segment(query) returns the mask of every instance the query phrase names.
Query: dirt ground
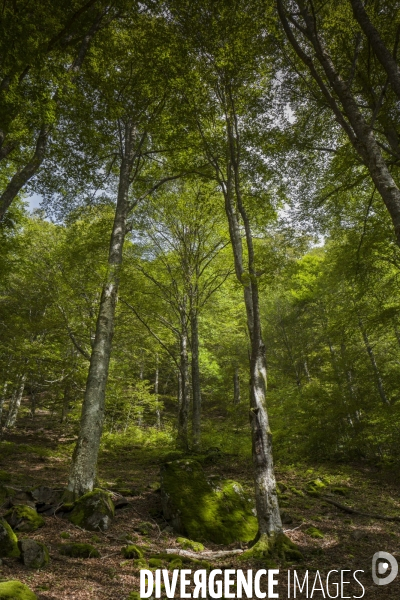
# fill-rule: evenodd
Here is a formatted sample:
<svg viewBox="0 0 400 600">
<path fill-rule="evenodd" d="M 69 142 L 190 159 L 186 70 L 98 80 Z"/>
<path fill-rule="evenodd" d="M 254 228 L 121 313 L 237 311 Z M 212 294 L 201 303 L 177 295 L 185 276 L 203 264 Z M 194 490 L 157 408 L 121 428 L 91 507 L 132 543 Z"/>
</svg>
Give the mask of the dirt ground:
<svg viewBox="0 0 400 600">
<path fill-rule="evenodd" d="M 110 529 L 105 533 L 94 534 L 77 528 L 61 517 L 46 517 L 46 525 L 28 537 L 46 543 L 52 560 L 46 568 L 36 571 L 26 568 L 16 559 L 6 559 L 0 568 L 0 580 L 17 579 L 27 584 L 41 600 L 125 600 L 131 591 L 139 591 L 139 572 L 133 568 L 132 562 L 122 557 L 121 548 L 129 538 L 152 554 L 176 547 L 176 534 L 169 530 L 161 515 L 161 500 L 157 486 L 160 466 L 166 454 L 127 443 L 114 450 L 103 448 L 99 465 L 99 480 L 102 487 L 112 489 L 119 485 L 133 490 L 135 495 L 127 496 L 128 506 L 118 511 Z M 335 588 L 330 588 L 331 597 L 363 597 L 369 600 L 379 599 L 396 600 L 400 599 L 400 575 L 392 584 L 379 586 L 373 584 L 371 571 L 372 557 L 378 551 L 388 551 L 400 561 L 400 522 L 349 514 L 317 497 L 308 496 L 304 491 L 306 481 L 320 477 L 329 482 L 327 492 L 336 501 L 366 513 L 400 516 L 400 483 L 396 473 L 364 465 L 307 465 L 297 466 L 278 465 L 276 469 L 282 492 L 280 504 L 291 522 L 284 525 L 287 535 L 298 545 L 304 556 L 302 563 L 285 564 L 277 561 L 276 566 L 279 570 L 279 598 L 288 598 L 287 577 L 288 570 L 296 570 L 300 579 L 308 569 L 310 582 L 309 595 L 297 592 L 296 598 L 328 598 L 327 592 L 316 589 L 311 593 L 317 570 L 324 583 L 329 570 L 365 571 L 357 575 L 365 590 L 364 596 L 360 584 L 345 585 L 343 595 L 336 596 Z M 38 415 L 36 421 L 22 419 L 13 431 L 5 434 L 0 446 L 0 476 L 16 488 L 43 485 L 56 488 L 65 487 L 74 434 L 52 424 L 49 414 Z M 222 455 L 206 467 L 207 472 L 240 481 L 245 488 L 251 491 L 251 464 L 235 456 Z M 60 556 L 58 546 L 65 541 L 92 543 L 100 552 L 102 558 L 78 559 Z M 268 568 L 264 563 L 248 563 L 234 559 L 213 561 L 213 568 L 254 569 Z M 150 534 L 144 536 L 136 530 L 141 522 L 151 522 Z M 320 531 L 324 537 L 314 539 L 307 531 L 313 526 Z M 207 549 L 221 549 L 212 544 L 207 544 Z M 346 574 L 347 580 L 352 579 L 351 572 Z M 342 490 L 332 494 L 335 487 Z"/>
</svg>

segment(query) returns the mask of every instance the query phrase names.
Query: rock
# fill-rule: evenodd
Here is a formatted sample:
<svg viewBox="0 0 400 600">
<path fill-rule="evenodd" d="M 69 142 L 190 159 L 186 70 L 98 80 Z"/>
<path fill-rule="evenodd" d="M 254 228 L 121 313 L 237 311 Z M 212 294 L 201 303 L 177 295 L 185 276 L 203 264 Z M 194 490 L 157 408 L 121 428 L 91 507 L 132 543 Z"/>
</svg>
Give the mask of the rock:
<svg viewBox="0 0 400 600">
<path fill-rule="evenodd" d="M 119 498 L 114 502 L 114 506 L 115 510 L 121 509 L 126 507 L 129 506 L 129 502 L 125 499 L 123 498 Z"/>
<path fill-rule="evenodd" d="M 5 520 L 1 518 L 0 521 L 0 557 L 20 557 L 20 552 L 18 546 L 18 541 L 16 536 L 9 524 Z"/>
<path fill-rule="evenodd" d="M 13 507 L 5 514 L 4 518 L 15 531 L 22 532 L 34 532 L 45 524 L 44 520 L 34 509 L 29 506 L 21 504 Z"/>
<path fill-rule="evenodd" d="M 9 506 L 25 505 L 29 506 L 35 510 L 35 503 L 31 493 L 29 490 L 24 490 L 13 486 L 5 485 L 4 488 L 6 494 L 9 499 Z"/>
<path fill-rule="evenodd" d="M 59 550 L 60 554 L 71 557 L 76 558 L 100 558 L 100 553 L 96 548 L 90 544 L 82 543 L 73 543 L 69 544 L 63 544 L 59 546 Z"/>
<path fill-rule="evenodd" d="M 138 546 L 134 545 L 130 545 L 123 547 L 121 550 L 122 554 L 125 558 L 132 559 L 138 559 L 143 558 L 143 553 L 141 549 Z"/>
<path fill-rule="evenodd" d="M 191 540 L 181 537 L 177 537 L 176 542 L 184 549 L 186 549 L 191 550 L 195 552 L 200 552 L 204 550 L 204 545 L 199 542 L 195 542 Z"/>
<path fill-rule="evenodd" d="M 114 506 L 109 493 L 99 489 L 96 489 L 91 492 L 87 493 L 76 501 L 72 510 L 68 515 L 68 519 L 74 524 L 87 530 L 96 531 L 100 530 L 105 531 L 110 525 L 111 521 L 114 516 Z"/>
<path fill-rule="evenodd" d="M 38 600 L 37 596 L 25 585 L 18 581 L 15 580 L 13 581 L 0 582 L 0 600 Z"/>
<path fill-rule="evenodd" d="M 208 540 L 215 543 L 227 545 L 239 541 L 248 542 L 256 536 L 258 529 L 257 520 L 253 512 L 254 505 L 251 499 L 247 497 L 239 483 L 229 480 L 222 480 L 217 483 L 208 482 L 199 461 L 182 459 L 166 463 L 161 470 L 161 498 L 164 516 L 177 532 L 187 535 L 190 539 L 195 541 Z"/>
<path fill-rule="evenodd" d="M 31 494 L 36 504 L 47 505 L 56 505 L 60 503 L 62 498 L 63 490 L 56 490 L 52 488 L 45 486 L 41 486 L 36 488 L 31 491 Z"/>
<path fill-rule="evenodd" d="M 324 538 L 324 534 L 318 529 L 317 528 L 312 526 L 305 531 L 310 537 L 317 539 L 322 539 Z"/>
<path fill-rule="evenodd" d="M 281 511 L 281 519 L 283 524 L 289 524 L 293 523 L 293 519 L 290 514 L 285 511 Z"/>
<path fill-rule="evenodd" d="M 41 569 L 49 563 L 49 553 L 47 548 L 45 544 L 29 539 L 22 539 L 18 544 L 21 554 L 21 558 L 24 565 L 30 568 Z"/>
</svg>

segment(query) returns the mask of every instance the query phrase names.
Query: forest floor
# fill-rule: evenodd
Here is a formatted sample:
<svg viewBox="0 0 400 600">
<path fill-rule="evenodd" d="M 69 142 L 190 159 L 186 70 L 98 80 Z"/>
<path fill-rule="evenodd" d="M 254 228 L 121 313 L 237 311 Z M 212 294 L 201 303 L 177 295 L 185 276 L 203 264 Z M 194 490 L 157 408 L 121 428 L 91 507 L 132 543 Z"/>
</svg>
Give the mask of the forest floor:
<svg viewBox="0 0 400 600">
<path fill-rule="evenodd" d="M 111 489 L 117 485 L 133 489 L 128 506 L 118 511 L 107 533 L 95 534 L 81 530 L 62 518 L 47 516 L 45 526 L 28 536 L 48 545 L 52 562 L 45 568 L 36 572 L 26 568 L 16 559 L 9 559 L 0 568 L 0 579 L 18 579 L 24 582 L 43 600 L 125 600 L 131 591 L 139 589 L 139 572 L 120 554 L 127 537 L 154 554 L 176 546 L 176 534 L 169 530 L 160 515 L 161 503 L 158 488 L 160 464 L 168 458 L 166 450 L 153 445 L 139 446 L 122 440 L 117 447 L 103 446 L 99 466 L 99 479 L 102 487 Z M 400 577 L 388 586 L 374 586 L 371 574 L 372 555 L 379 551 L 389 552 L 400 560 L 400 523 L 347 514 L 319 497 L 312 497 L 303 492 L 306 482 L 322 476 L 330 485 L 343 488 L 335 500 L 364 512 L 391 515 L 400 515 L 400 480 L 398 474 L 364 465 L 314 465 L 290 466 L 277 464 L 277 480 L 287 488 L 281 498 L 282 509 L 291 516 L 292 523 L 284 525 L 287 534 L 300 548 L 304 556 L 303 563 L 289 564 L 278 561 L 280 598 L 288 598 L 287 571 L 295 569 L 300 575 L 309 570 L 311 585 L 318 570 L 324 582 L 330 570 L 364 570 L 357 575 L 365 589 L 364 599 L 400 599 Z M 43 485 L 61 489 L 66 483 L 74 436 L 67 436 L 65 426 L 55 428 L 49 415 L 41 414 L 33 421 L 24 417 L 12 432 L 6 433 L 0 445 L 0 479 L 8 479 L 7 484 L 22 487 Z M 207 472 L 239 481 L 246 489 L 251 490 L 251 465 L 249 459 L 221 454 L 218 459 L 205 468 Z M 69 541 L 92 543 L 100 550 L 101 558 L 79 559 L 61 556 L 57 549 L 67 536 Z M 227 558 L 212 562 L 214 568 L 253 569 L 266 568 L 265 563 L 250 563 Z M 361 597 L 362 590 L 359 585 L 345 585 L 343 595 L 335 596 L 334 588 L 329 589 L 332 597 Z M 151 523 L 149 535 L 141 535 L 137 528 L 142 521 Z M 315 590 L 312 596 L 297 592 L 297 598 L 318 598 L 330 597 Z M 317 539 L 311 537 L 306 531 L 314 525 L 324 536 Z M 208 549 L 222 549 L 212 544 L 207 544 Z M 348 581 L 352 574 L 346 573 Z"/>
</svg>

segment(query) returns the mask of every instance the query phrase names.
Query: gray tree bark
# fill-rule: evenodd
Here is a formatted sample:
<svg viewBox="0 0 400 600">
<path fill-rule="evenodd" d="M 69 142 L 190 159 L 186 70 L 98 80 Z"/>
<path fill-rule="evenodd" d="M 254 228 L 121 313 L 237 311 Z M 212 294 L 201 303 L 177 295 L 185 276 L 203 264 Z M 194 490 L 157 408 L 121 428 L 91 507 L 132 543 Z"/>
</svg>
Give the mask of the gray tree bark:
<svg viewBox="0 0 400 600">
<path fill-rule="evenodd" d="M 186 312 L 186 303 L 184 302 L 180 310 L 181 327 L 180 336 L 180 399 L 178 417 L 178 433 L 177 440 L 178 446 L 186 451 L 189 449 L 188 430 L 188 423 L 190 399 L 189 388 L 189 371 L 188 348 L 187 313 Z"/>
<path fill-rule="evenodd" d="M 103 286 L 96 326 L 95 338 L 92 351 L 81 416 L 79 437 L 74 451 L 67 488 L 66 497 L 76 498 L 92 490 L 96 479 L 96 468 L 104 417 L 105 393 L 111 353 L 115 313 L 118 294 L 120 270 L 122 263 L 122 254 L 124 241 L 127 229 L 126 223 L 128 208 L 128 195 L 130 184 L 130 178 L 135 158 L 135 126 L 128 120 L 125 125 L 125 135 L 123 156 L 121 161 L 117 199 L 114 221 L 110 243 L 106 281 Z"/>
<path fill-rule="evenodd" d="M 201 394 L 200 379 L 199 356 L 198 316 L 196 309 L 192 308 L 191 311 L 191 363 L 192 385 L 192 398 L 193 402 L 192 409 L 192 428 L 193 450 L 199 450 L 201 443 Z"/>
<path fill-rule="evenodd" d="M 10 428 L 14 426 L 16 422 L 17 418 L 23 395 L 25 385 L 26 377 L 26 373 L 23 373 L 16 388 L 15 392 L 12 397 L 10 404 L 8 413 L 5 425 L 5 428 Z"/>
</svg>

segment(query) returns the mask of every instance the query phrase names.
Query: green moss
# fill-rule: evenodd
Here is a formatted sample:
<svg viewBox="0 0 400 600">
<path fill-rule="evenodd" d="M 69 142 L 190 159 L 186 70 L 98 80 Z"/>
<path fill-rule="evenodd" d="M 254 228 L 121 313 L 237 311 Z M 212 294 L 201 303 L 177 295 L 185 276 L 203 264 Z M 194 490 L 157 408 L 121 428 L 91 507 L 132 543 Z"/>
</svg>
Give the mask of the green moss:
<svg viewBox="0 0 400 600">
<path fill-rule="evenodd" d="M 122 555 L 126 558 L 131 559 L 138 559 L 143 558 L 143 553 L 141 549 L 138 546 L 134 545 L 130 545 L 123 547 L 121 550 Z"/>
<path fill-rule="evenodd" d="M 114 516 L 114 507 L 110 493 L 100 489 L 94 489 L 93 491 L 86 494 L 76 501 L 72 510 L 68 517 L 73 524 L 88 530 L 106 530 Z"/>
<path fill-rule="evenodd" d="M 90 544 L 82 543 L 73 543 L 69 544 L 64 544 L 59 547 L 59 552 L 64 555 L 75 558 L 96 558 L 100 557 L 100 553 L 95 547 Z"/>
<path fill-rule="evenodd" d="M 140 593 L 132 590 L 126 599 L 127 600 L 141 600 L 140 597 Z"/>
<path fill-rule="evenodd" d="M 98 535 L 94 535 L 92 536 L 90 541 L 93 543 L 101 543 L 102 541 L 102 537 L 101 539 Z"/>
<path fill-rule="evenodd" d="M 18 581 L 15 580 L 13 581 L 0 582 L 0 600 L 38 600 L 36 595 L 25 585 Z"/>
<path fill-rule="evenodd" d="M 291 492 L 296 495 L 300 497 L 302 497 L 304 496 L 304 492 L 300 490 L 299 490 L 293 486 L 291 486 L 290 489 Z"/>
<path fill-rule="evenodd" d="M 10 473 L 6 472 L 7 471 L 0 470 L 0 482 L 3 483 L 8 483 L 10 482 L 12 478 Z"/>
<path fill-rule="evenodd" d="M 42 516 L 37 513 L 35 509 L 25 505 L 17 505 L 9 510 L 4 517 L 13 529 L 20 532 L 31 532 L 35 531 L 41 527 L 44 526 L 45 522 Z"/>
<path fill-rule="evenodd" d="M 324 538 L 324 534 L 318 529 L 316 527 L 312 526 L 306 530 L 306 533 L 311 537 L 317 539 L 322 539 Z"/>
<path fill-rule="evenodd" d="M 166 518 L 171 520 L 172 525 L 187 534 L 189 538 L 196 541 L 209 540 L 215 543 L 226 545 L 236 541 L 250 541 L 255 537 L 258 528 L 257 520 L 252 511 L 253 503 L 245 494 L 239 483 L 228 480 L 221 481 L 216 485 L 211 483 L 207 480 L 200 464 L 193 460 L 180 460 L 165 464 L 161 471 L 162 483 L 162 501 L 168 503 Z"/>
<path fill-rule="evenodd" d="M 191 540 L 187 539 L 183 537 L 177 537 L 176 541 L 182 548 L 191 550 L 195 552 L 199 552 L 204 551 L 204 545 L 199 542 L 195 542 Z"/>
<path fill-rule="evenodd" d="M 320 497 L 321 493 L 326 486 L 324 482 L 319 478 L 306 482 L 306 492 L 311 496 L 316 497 Z"/>
<path fill-rule="evenodd" d="M 148 565 L 147 561 L 143 558 L 140 558 L 133 561 L 134 568 L 135 567 L 141 569 L 147 569 L 149 565 Z"/>
<path fill-rule="evenodd" d="M 181 569 L 183 564 L 182 560 L 178 558 L 171 561 L 168 566 L 169 570 L 180 569 Z"/>
<path fill-rule="evenodd" d="M 5 520 L 1 518 L 0 521 L 0 558 L 5 557 L 20 557 L 20 552 L 18 546 L 18 541 L 16 536 L 9 524 Z"/>
<path fill-rule="evenodd" d="M 153 528 L 153 527 L 152 523 L 148 522 L 140 522 L 135 528 L 135 530 L 139 532 L 142 535 L 149 535 Z"/>
<path fill-rule="evenodd" d="M 69 539 L 71 536 L 71 534 L 67 532 L 61 532 L 60 537 L 64 539 Z"/>
<path fill-rule="evenodd" d="M 158 569 L 162 567 L 163 563 L 164 562 L 160 559 L 156 558 L 150 558 L 148 563 L 150 568 Z"/>
</svg>

